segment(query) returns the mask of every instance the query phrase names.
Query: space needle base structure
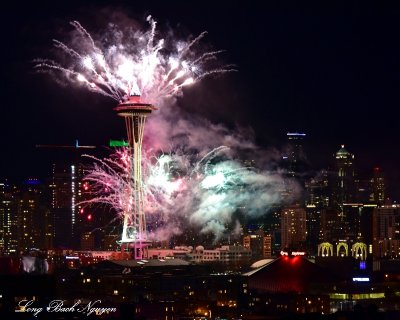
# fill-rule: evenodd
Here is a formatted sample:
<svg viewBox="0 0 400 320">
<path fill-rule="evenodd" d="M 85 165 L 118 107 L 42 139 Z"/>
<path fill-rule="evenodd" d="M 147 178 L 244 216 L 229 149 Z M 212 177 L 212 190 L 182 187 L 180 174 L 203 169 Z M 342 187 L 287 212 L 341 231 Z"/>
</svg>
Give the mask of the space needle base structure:
<svg viewBox="0 0 400 320">
<path fill-rule="evenodd" d="M 134 259 L 139 260 L 143 259 L 145 249 L 149 244 L 146 231 L 146 221 L 144 209 L 144 194 L 142 176 L 142 146 L 143 136 L 146 118 L 152 111 L 157 109 L 153 105 L 142 102 L 139 95 L 132 95 L 127 100 L 122 102 L 114 108 L 118 115 L 124 118 L 125 122 L 131 157 L 130 162 L 130 166 L 128 174 L 129 184 L 129 190 L 126 190 L 128 200 L 123 215 L 123 225 L 122 236 L 120 242 L 122 251 L 129 249 L 133 249 Z"/>
</svg>

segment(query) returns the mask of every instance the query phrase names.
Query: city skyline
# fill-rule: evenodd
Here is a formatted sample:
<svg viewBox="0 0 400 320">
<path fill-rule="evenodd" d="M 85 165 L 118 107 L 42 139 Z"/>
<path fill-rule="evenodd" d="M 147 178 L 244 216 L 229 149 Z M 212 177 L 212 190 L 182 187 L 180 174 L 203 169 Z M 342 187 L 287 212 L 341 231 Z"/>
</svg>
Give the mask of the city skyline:
<svg viewBox="0 0 400 320">
<path fill-rule="evenodd" d="M 102 317 L 109 319 L 307 319 L 400 318 L 400 174 L 396 107 L 399 103 L 400 67 L 400 4 L 361 4 L 345 1 L 310 3 L 290 1 L 264 2 L 232 0 L 159 1 L 133 2 L 128 0 L 46 1 L 38 3 L 6 3 L 0 21 L 3 34 L 0 133 L 3 141 L 0 162 L 0 311 L 7 318 L 77 319 Z"/>
</svg>

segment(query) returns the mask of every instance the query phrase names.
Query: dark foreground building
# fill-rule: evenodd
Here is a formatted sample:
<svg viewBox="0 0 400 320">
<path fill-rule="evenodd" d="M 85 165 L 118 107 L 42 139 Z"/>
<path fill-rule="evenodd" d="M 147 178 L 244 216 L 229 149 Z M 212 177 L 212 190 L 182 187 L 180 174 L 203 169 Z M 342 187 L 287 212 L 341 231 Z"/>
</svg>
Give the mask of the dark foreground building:
<svg viewBox="0 0 400 320">
<path fill-rule="evenodd" d="M 294 313 L 314 313 L 325 314 L 329 313 L 330 307 L 330 301 L 328 292 L 332 290 L 334 279 L 322 268 L 304 258 L 297 256 L 284 256 L 267 263 L 260 267 L 243 275 L 247 279 L 249 294 L 249 314 L 260 314 L 278 315 Z"/>
<path fill-rule="evenodd" d="M 389 314 L 389 310 L 397 313 L 400 308 L 400 285 L 396 273 L 385 275 L 376 274 L 372 277 L 359 277 L 355 281 L 347 274 L 335 275 L 328 269 L 318 265 L 301 256 L 288 256 L 256 263 L 252 270 L 244 274 L 230 271 L 228 265 L 200 264 L 193 264 L 180 259 L 162 259 L 103 261 L 83 267 L 58 269 L 51 275 L 33 274 L 12 274 L 0 276 L 0 305 L 1 319 L 150 319 L 174 320 L 193 319 L 214 320 L 231 319 L 343 319 L 400 319 L 399 314 Z M 49 312 L 56 308 L 51 304 L 54 300 L 59 301 L 59 312 Z M 27 308 L 20 304 L 21 301 L 33 301 Z M 42 309 L 35 318 L 33 308 Z"/>
</svg>

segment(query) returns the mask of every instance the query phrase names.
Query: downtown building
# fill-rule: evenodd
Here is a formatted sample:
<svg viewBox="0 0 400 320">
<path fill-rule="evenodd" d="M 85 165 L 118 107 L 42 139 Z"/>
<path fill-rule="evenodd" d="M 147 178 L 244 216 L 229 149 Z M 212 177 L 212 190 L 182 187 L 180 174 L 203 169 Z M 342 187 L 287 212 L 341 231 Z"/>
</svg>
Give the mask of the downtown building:
<svg viewBox="0 0 400 320">
<path fill-rule="evenodd" d="M 376 207 L 373 212 L 373 255 L 374 259 L 396 259 L 400 258 L 400 205 L 385 205 L 380 207 Z"/>
<path fill-rule="evenodd" d="M 333 169 L 330 174 L 329 178 L 329 183 L 331 191 L 330 207 L 334 208 L 338 208 L 340 210 L 344 203 L 350 203 L 355 202 L 355 175 L 354 154 L 352 154 L 345 149 L 343 144 L 340 149 L 339 149 L 334 156 L 335 159 Z"/>
<path fill-rule="evenodd" d="M 78 231 L 78 224 L 80 209 L 77 205 L 80 200 L 79 194 L 80 194 L 82 186 L 83 169 L 82 166 L 53 164 L 51 182 L 49 186 L 52 196 L 51 207 L 54 220 L 54 241 L 55 247 L 64 248 L 71 248 L 78 249 L 79 240 Z"/>
<path fill-rule="evenodd" d="M 7 182 L 2 182 L 4 183 L 0 183 L 0 254 L 3 255 L 16 254 L 18 251 L 18 225 L 16 205 L 15 192 L 15 187 Z"/>
<path fill-rule="evenodd" d="M 320 231 L 319 240 L 335 242 L 342 241 L 353 241 L 366 240 L 366 234 L 371 234 L 363 227 L 365 218 L 370 207 L 377 206 L 373 203 L 371 179 L 359 179 L 356 175 L 355 156 L 344 148 L 343 144 L 340 149 L 334 155 L 334 160 L 332 168 L 328 171 L 327 178 L 328 183 L 327 188 L 328 193 L 325 198 L 325 205 L 321 206 L 320 217 Z"/>
<path fill-rule="evenodd" d="M 303 133 L 287 133 L 286 135 L 287 139 L 286 150 L 285 154 L 283 155 L 284 165 L 287 171 L 287 174 L 289 177 L 298 178 L 303 174 L 306 169 L 306 157 L 304 149 L 304 140 L 307 134 Z"/>
<path fill-rule="evenodd" d="M 19 254 L 28 252 L 32 249 L 44 250 L 55 249 L 72 249 L 77 250 L 81 248 L 87 249 L 99 249 L 104 233 L 98 232 L 100 238 L 95 240 L 97 245 L 93 245 L 93 235 L 89 232 L 97 227 L 106 223 L 103 215 L 96 215 L 96 211 L 89 206 L 83 208 L 81 202 L 87 199 L 88 184 L 83 181 L 85 174 L 85 164 L 81 157 L 80 146 L 73 147 L 65 146 L 40 146 L 52 151 L 50 156 L 56 159 L 53 164 L 50 177 L 44 182 L 37 179 L 28 179 L 18 184 L 13 185 L 6 182 L 0 184 L 0 252 L 7 254 Z M 58 148 L 55 154 L 53 148 Z"/>
<path fill-rule="evenodd" d="M 90 184 L 84 180 L 86 173 L 85 164 L 78 162 L 70 164 L 53 164 L 53 168 L 51 182 L 49 186 L 52 195 L 51 208 L 54 221 L 54 244 L 56 248 L 67 248 L 77 250 L 88 250 L 103 249 L 106 244 L 104 241 L 105 233 L 101 228 L 107 224 L 111 219 L 104 214 L 108 211 L 103 208 L 96 208 L 92 205 L 86 205 L 82 203 L 90 198 Z"/>
<path fill-rule="evenodd" d="M 46 250 L 52 248 L 53 244 L 53 221 L 49 205 L 49 195 L 44 184 L 36 179 L 28 179 L 18 186 L 14 186 L 7 183 L 0 184 L 0 248 L 3 253 L 8 255 L 13 254 L 21 254 L 30 252 L 32 250 Z"/>
<path fill-rule="evenodd" d="M 91 188 L 90 184 L 84 180 L 88 169 L 93 161 L 93 159 L 89 159 L 82 156 L 84 154 L 93 154 L 95 146 L 80 146 L 77 141 L 76 146 L 46 146 L 52 153 L 48 156 L 55 158 L 52 165 L 51 176 L 48 185 L 51 195 L 51 210 L 54 222 L 54 248 L 62 249 L 87 250 L 101 250 L 104 246 L 104 237 L 105 233 L 101 228 L 109 222 L 112 218 L 104 216 L 104 208 L 97 209 L 92 205 L 84 205 L 83 202 L 89 199 Z"/>
<path fill-rule="evenodd" d="M 45 185 L 37 179 L 27 179 L 20 187 L 16 196 L 18 235 L 18 243 L 19 249 L 23 252 L 28 252 L 33 249 L 42 250 L 52 249 L 53 245 L 53 238 L 54 232 L 53 225 L 53 221 L 49 204 L 49 195 Z"/>
<path fill-rule="evenodd" d="M 281 213 L 281 249 L 284 250 L 288 248 L 293 248 L 297 250 L 305 249 L 305 245 L 307 233 L 306 220 L 306 212 L 304 208 L 299 206 L 292 206 L 283 209 Z"/>
<path fill-rule="evenodd" d="M 243 247 L 251 251 L 252 255 L 252 261 L 255 261 L 272 257 L 272 236 L 266 233 L 261 229 L 243 236 Z"/>
<path fill-rule="evenodd" d="M 385 182 L 383 172 L 378 168 L 374 168 L 369 177 L 359 178 L 356 173 L 355 156 L 342 146 L 332 157 L 332 163 L 329 170 L 322 170 L 314 177 L 306 182 L 307 240 L 308 251 L 313 255 L 317 255 L 317 246 L 322 243 L 330 243 L 335 246 L 342 242 L 351 247 L 354 243 L 365 243 L 368 248 L 368 252 L 372 254 L 372 211 L 381 204 L 385 196 Z"/>
</svg>

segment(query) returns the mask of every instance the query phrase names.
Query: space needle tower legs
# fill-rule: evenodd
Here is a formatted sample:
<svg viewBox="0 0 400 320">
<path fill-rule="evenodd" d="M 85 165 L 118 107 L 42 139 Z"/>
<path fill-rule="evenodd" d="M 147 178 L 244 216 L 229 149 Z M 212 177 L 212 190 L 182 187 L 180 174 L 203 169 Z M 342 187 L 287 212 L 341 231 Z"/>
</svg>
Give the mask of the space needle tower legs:
<svg viewBox="0 0 400 320">
<path fill-rule="evenodd" d="M 125 121 L 131 156 L 130 163 L 130 169 L 128 173 L 128 185 L 126 207 L 123 214 L 123 227 L 122 236 L 120 241 L 122 249 L 127 248 L 133 248 L 134 258 L 137 260 L 143 259 L 144 249 L 148 244 L 146 230 L 146 221 L 144 209 L 144 196 L 142 176 L 142 167 L 141 163 L 142 157 L 142 142 L 146 118 L 152 111 L 156 109 L 153 105 L 141 102 L 140 96 L 134 95 L 129 97 L 126 101 L 122 102 L 114 109 L 118 115 L 124 117 Z"/>
</svg>

